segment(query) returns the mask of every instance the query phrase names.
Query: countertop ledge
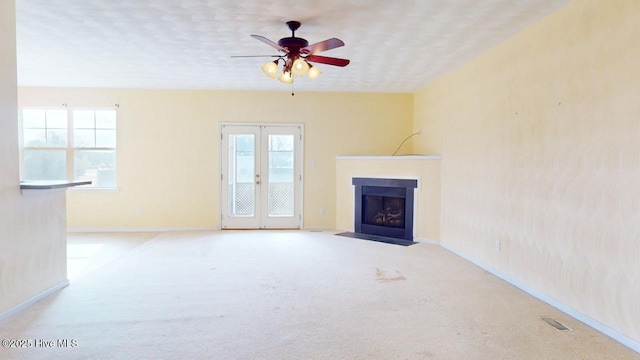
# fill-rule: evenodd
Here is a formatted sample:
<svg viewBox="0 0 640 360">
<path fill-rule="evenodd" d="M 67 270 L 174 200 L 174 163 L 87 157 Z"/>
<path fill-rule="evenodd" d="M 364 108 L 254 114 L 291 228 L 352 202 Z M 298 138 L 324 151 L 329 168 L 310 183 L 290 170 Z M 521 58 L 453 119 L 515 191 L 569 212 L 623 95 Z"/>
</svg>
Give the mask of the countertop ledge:
<svg viewBox="0 0 640 360">
<path fill-rule="evenodd" d="M 91 181 L 69 181 L 61 180 L 63 181 L 45 180 L 41 180 L 37 181 L 20 181 L 20 190 L 43 190 L 58 189 L 91 184 Z"/>
</svg>

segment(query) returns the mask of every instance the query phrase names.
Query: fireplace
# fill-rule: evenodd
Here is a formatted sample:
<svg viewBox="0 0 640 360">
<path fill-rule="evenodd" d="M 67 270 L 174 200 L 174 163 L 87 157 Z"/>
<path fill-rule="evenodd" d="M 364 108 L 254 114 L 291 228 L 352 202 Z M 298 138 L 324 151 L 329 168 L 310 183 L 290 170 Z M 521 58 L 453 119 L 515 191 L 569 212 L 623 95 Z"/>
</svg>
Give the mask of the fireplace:
<svg viewBox="0 0 640 360">
<path fill-rule="evenodd" d="M 355 233 L 381 236 L 413 241 L 413 224 L 414 190 L 417 186 L 417 180 L 369 178 L 353 178 L 352 183 L 355 187 L 355 212 L 354 223 Z"/>
</svg>

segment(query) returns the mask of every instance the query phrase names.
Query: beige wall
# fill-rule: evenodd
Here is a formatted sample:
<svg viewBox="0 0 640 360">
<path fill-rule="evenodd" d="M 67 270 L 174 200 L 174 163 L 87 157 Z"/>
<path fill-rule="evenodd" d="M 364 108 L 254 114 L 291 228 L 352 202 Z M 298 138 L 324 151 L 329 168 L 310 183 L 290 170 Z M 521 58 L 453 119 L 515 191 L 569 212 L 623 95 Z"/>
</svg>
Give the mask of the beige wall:
<svg viewBox="0 0 640 360">
<path fill-rule="evenodd" d="M 13 0 L 1 0 L 0 5 L 0 72 L 0 240 L 0 319 L 13 307 L 55 286 L 66 283 L 66 258 L 65 199 L 64 192 L 47 192 L 21 196 L 19 188 L 17 101 L 15 35 L 15 9 Z"/>
<path fill-rule="evenodd" d="M 637 45 L 640 34 L 640 0 L 578 0 L 532 27 L 458 69 L 416 94 L 414 129 L 424 128 L 426 137 L 420 138 L 415 149 L 418 153 L 442 153 L 442 243 L 516 281 L 578 311 L 635 341 L 640 342 L 640 168 L 640 50 Z M 502 241 L 502 251 L 496 251 L 495 241 Z"/>
<path fill-rule="evenodd" d="M 440 238 L 440 159 L 410 159 L 406 157 L 400 156 L 395 158 L 371 159 L 357 159 L 349 158 L 337 160 L 336 191 L 336 228 L 341 230 L 354 231 L 354 202 L 355 190 L 352 184 L 352 177 L 372 177 L 410 179 L 418 179 L 418 187 L 415 191 L 414 220 L 414 236 L 416 241 L 428 241 L 437 242 Z"/>
<path fill-rule="evenodd" d="M 390 154 L 401 140 L 411 132 L 413 100 L 412 94 L 366 94 L 299 92 L 293 98 L 284 86 L 282 92 L 239 92 L 192 90 L 65 89 L 41 88 L 19 88 L 19 106 L 60 106 L 64 103 L 71 107 L 112 106 L 119 103 L 117 170 L 119 192 L 85 193 L 68 191 L 68 226 L 75 228 L 144 228 L 214 228 L 219 226 L 219 147 L 218 126 L 220 122 L 262 122 L 303 123 L 305 127 L 305 162 L 315 162 L 316 167 L 305 167 L 304 206 L 304 226 L 308 228 L 335 228 L 335 156 L 339 154 Z M 320 215 L 320 208 L 325 208 L 325 215 Z M 136 216 L 136 209 L 141 209 L 141 216 Z"/>
</svg>

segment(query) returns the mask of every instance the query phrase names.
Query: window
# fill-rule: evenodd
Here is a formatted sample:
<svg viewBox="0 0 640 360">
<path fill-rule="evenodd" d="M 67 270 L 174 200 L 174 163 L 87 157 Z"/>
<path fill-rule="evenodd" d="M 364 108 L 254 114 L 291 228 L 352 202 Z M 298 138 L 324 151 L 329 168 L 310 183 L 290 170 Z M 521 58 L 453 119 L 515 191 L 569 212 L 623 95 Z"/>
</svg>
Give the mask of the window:
<svg viewBox="0 0 640 360">
<path fill-rule="evenodd" d="M 92 180 L 90 187 L 101 188 L 116 188 L 116 110 L 62 109 L 23 109 L 21 113 L 22 119 L 23 149 L 22 180 Z"/>
</svg>

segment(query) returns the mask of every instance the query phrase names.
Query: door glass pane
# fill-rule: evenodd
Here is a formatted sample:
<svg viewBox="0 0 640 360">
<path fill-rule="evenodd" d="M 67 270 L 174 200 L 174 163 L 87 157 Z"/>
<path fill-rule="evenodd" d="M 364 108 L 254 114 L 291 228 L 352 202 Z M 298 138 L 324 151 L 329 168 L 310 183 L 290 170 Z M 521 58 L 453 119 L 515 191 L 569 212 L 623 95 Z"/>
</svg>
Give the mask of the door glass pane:
<svg viewBox="0 0 640 360">
<path fill-rule="evenodd" d="M 268 163 L 269 167 L 268 174 L 269 185 L 268 198 L 268 212 L 269 216 L 294 216 L 294 135 L 269 135 L 268 142 Z"/>
<path fill-rule="evenodd" d="M 228 140 L 229 167 L 228 170 L 228 192 L 229 196 L 228 211 L 229 216 L 254 216 L 255 212 L 255 187 L 254 183 L 255 175 L 255 136 L 252 134 L 230 134 Z"/>
</svg>

